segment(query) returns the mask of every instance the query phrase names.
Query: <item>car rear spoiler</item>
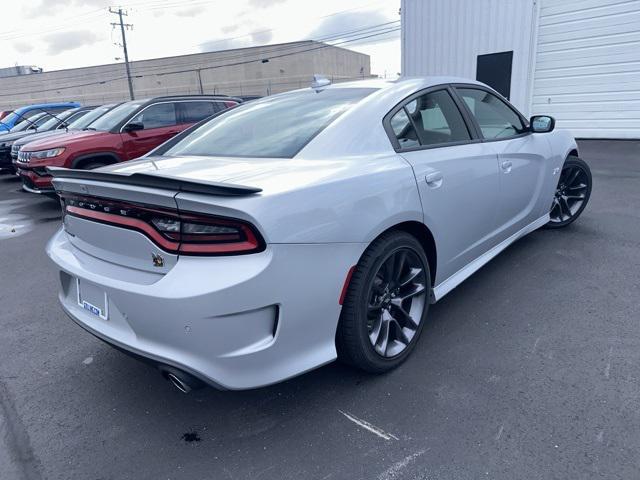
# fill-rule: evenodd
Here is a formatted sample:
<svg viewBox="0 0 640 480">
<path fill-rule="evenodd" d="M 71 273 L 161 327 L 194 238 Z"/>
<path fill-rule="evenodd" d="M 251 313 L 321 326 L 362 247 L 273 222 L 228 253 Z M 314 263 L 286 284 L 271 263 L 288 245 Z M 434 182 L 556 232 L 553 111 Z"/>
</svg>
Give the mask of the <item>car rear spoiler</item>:
<svg viewBox="0 0 640 480">
<path fill-rule="evenodd" d="M 139 172 L 127 174 L 71 169 L 59 167 L 46 167 L 46 171 L 55 178 L 96 181 L 139 186 L 184 192 L 226 196 L 244 196 L 262 192 L 260 188 L 201 180 L 184 179 L 179 177 L 165 176 Z"/>
</svg>

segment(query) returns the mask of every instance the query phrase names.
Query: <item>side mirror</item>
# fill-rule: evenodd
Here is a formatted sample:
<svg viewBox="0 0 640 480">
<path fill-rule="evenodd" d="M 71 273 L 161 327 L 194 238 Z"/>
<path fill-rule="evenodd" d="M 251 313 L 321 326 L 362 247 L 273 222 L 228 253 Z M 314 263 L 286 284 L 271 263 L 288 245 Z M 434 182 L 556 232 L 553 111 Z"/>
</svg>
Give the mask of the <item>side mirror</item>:
<svg viewBox="0 0 640 480">
<path fill-rule="evenodd" d="M 553 117 L 544 115 L 537 115 L 531 117 L 530 122 L 530 130 L 534 133 L 547 133 L 552 131 L 555 127 L 555 120 Z"/>
<path fill-rule="evenodd" d="M 127 124 L 123 127 L 123 132 L 131 133 L 132 132 L 144 130 L 144 125 L 140 122 L 131 122 Z"/>
</svg>

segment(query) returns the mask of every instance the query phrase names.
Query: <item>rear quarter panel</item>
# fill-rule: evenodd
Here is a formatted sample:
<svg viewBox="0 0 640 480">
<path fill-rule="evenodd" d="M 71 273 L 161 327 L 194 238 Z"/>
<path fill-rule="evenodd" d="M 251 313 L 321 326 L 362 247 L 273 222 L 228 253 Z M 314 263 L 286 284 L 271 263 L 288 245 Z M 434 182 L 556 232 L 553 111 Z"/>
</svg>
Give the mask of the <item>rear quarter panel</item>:
<svg viewBox="0 0 640 480">
<path fill-rule="evenodd" d="M 329 163 L 334 168 L 324 168 L 321 177 L 316 173 L 306 176 L 302 174 L 297 178 L 286 172 L 273 174 L 261 184 L 263 191 L 255 196 L 237 198 L 225 197 L 209 197 L 201 194 L 179 193 L 176 198 L 180 209 L 202 212 L 245 219 L 258 227 L 268 243 L 368 243 L 387 228 L 405 221 L 423 221 L 423 215 L 413 170 L 400 156 L 390 155 L 353 157 L 346 161 Z"/>
</svg>

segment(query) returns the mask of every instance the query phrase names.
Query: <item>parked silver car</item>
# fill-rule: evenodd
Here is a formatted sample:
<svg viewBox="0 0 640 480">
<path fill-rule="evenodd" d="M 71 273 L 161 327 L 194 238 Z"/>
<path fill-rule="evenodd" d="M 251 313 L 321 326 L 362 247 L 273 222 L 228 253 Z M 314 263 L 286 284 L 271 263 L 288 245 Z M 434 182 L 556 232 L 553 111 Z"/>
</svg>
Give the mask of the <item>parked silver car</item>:
<svg viewBox="0 0 640 480">
<path fill-rule="evenodd" d="M 183 392 L 203 382 L 224 389 L 246 389 L 272 384 L 332 361 L 337 357 L 366 371 L 384 372 L 402 363 L 414 348 L 428 318 L 428 308 L 517 239 L 541 227 L 558 228 L 571 224 L 585 208 L 591 191 L 591 175 L 570 134 L 555 129 L 552 117 L 538 116 L 529 121 L 493 90 L 475 81 L 431 77 L 392 81 L 374 80 L 313 87 L 257 100 L 230 110 L 183 133 L 141 159 L 92 171 L 50 168 L 64 208 L 64 223 L 46 249 L 60 270 L 62 307 L 79 325 L 110 344 L 153 361 Z"/>
</svg>

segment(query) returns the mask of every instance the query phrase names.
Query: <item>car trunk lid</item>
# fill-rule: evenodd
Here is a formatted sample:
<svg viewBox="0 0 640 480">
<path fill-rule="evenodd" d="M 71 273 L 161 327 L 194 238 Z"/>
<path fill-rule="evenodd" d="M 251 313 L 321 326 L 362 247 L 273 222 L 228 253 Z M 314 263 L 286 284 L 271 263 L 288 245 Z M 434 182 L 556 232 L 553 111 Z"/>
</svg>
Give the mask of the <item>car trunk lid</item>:
<svg viewBox="0 0 640 480">
<path fill-rule="evenodd" d="M 116 265 L 165 275 L 177 262 L 180 240 L 172 239 L 171 232 L 163 231 L 163 219 L 179 219 L 178 206 L 174 197 L 180 192 L 203 193 L 232 196 L 253 194 L 260 189 L 205 181 L 189 181 L 173 177 L 141 173 L 125 174 L 94 170 L 90 171 L 48 168 L 54 178 L 53 184 L 61 198 L 64 212 L 64 227 L 72 244 L 83 253 Z M 144 217 L 141 221 L 141 211 Z"/>
</svg>

